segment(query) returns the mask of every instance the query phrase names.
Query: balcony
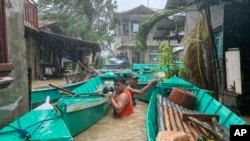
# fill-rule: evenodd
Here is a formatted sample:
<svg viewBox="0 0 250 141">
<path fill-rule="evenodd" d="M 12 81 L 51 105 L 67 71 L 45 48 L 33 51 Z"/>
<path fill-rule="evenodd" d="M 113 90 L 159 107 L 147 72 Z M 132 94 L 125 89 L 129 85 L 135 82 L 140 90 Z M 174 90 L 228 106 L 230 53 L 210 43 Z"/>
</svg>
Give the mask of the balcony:
<svg viewBox="0 0 250 141">
<path fill-rule="evenodd" d="M 37 4 L 32 0 L 25 0 L 24 5 L 24 20 L 25 24 L 26 24 L 33 27 L 38 28 L 38 19 Z"/>
<path fill-rule="evenodd" d="M 129 33 L 131 34 L 127 33 L 127 34 L 125 33 L 123 34 L 117 34 L 115 38 L 115 42 L 114 44 L 116 49 L 120 49 L 122 47 L 135 47 L 136 45 L 135 41 L 136 35 L 135 33 Z M 152 33 L 150 33 L 147 40 L 147 45 L 150 46 L 158 46 L 159 44 L 159 42 L 155 40 L 153 40 L 152 35 Z"/>
</svg>

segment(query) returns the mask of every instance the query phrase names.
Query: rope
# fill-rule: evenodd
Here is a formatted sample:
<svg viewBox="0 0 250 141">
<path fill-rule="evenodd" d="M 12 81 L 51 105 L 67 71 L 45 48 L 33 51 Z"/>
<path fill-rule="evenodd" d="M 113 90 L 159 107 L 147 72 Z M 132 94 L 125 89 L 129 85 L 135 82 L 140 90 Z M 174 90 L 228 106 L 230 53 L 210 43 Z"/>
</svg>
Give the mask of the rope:
<svg viewBox="0 0 250 141">
<path fill-rule="evenodd" d="M 0 132 L 0 135 L 4 135 L 11 134 L 16 132 L 21 135 L 19 136 L 22 138 L 30 138 L 30 136 L 29 132 L 28 132 L 24 129 L 20 129 L 15 127 L 11 125 L 7 125 L 10 127 L 15 129 L 16 130 L 12 130 L 4 132 Z M 17 121 L 18 119 L 18 125 L 20 128 L 20 121 L 18 117 Z"/>
<path fill-rule="evenodd" d="M 60 117 L 60 116 L 54 118 L 48 119 L 47 119 L 50 114 L 51 114 L 53 110 L 51 110 L 51 112 L 47 115 L 45 119 L 37 122 L 23 129 L 21 127 L 20 118 L 17 119 L 18 121 L 17 120 L 19 128 L 17 128 L 11 125 L 7 125 L 10 127 L 16 129 L 14 130 L 7 131 L 3 132 L 0 132 L 0 135 L 5 135 L 9 134 L 16 133 L 20 134 L 20 137 L 23 138 L 30 138 L 37 130 L 42 124 L 43 122 L 56 119 Z M 32 134 L 31 134 L 26 130 L 29 128 L 38 124 L 40 123 L 40 125 L 34 130 Z"/>
</svg>

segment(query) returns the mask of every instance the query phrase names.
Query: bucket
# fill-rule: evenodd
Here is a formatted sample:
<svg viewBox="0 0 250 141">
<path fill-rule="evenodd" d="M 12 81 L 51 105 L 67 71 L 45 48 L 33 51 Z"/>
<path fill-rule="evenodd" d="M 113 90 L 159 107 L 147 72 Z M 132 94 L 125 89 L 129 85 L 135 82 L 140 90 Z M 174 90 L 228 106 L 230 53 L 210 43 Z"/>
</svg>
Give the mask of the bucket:
<svg viewBox="0 0 250 141">
<path fill-rule="evenodd" d="M 168 95 L 168 100 L 173 101 L 171 102 L 175 102 L 174 103 L 189 109 L 192 109 L 193 103 L 194 103 L 196 99 L 196 95 L 195 95 L 192 93 L 186 90 L 180 88 L 174 87 L 171 92 L 169 96 Z"/>
</svg>

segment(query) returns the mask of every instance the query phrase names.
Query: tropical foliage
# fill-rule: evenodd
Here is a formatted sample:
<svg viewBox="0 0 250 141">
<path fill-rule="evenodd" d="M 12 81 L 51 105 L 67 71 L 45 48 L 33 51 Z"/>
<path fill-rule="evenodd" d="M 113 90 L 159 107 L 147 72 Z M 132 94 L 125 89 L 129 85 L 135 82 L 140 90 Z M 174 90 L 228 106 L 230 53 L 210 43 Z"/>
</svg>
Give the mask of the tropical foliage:
<svg viewBox="0 0 250 141">
<path fill-rule="evenodd" d="M 59 22 L 61 26 L 64 33 L 68 36 L 74 37 L 93 42 L 96 42 L 100 44 L 103 50 L 110 51 L 112 54 L 111 44 L 113 40 L 112 36 L 109 32 L 108 26 L 110 21 L 112 18 L 114 11 L 116 7 L 116 3 L 111 0 L 38 0 L 39 16 L 40 20 L 46 20 L 55 21 Z"/>
<path fill-rule="evenodd" d="M 158 57 L 160 57 L 160 63 L 159 61 L 158 65 L 161 69 L 164 66 L 166 66 L 167 70 L 165 72 L 165 78 L 169 78 L 175 75 L 178 76 L 182 76 L 180 77 L 186 78 L 188 76 L 189 72 L 180 61 L 175 60 L 175 56 L 173 52 L 173 50 L 170 46 L 163 42 L 162 42 L 159 48 L 161 51 L 162 49 L 162 54 Z"/>
<path fill-rule="evenodd" d="M 189 74 L 190 72 L 190 81 L 203 88 L 208 88 L 208 81 L 206 77 L 206 72 L 204 48 L 204 43 L 208 43 L 209 37 L 209 32 L 207 23 L 206 18 L 204 13 L 200 13 L 200 18 L 197 24 L 193 30 L 187 35 L 186 36 L 184 40 L 186 42 L 187 46 L 184 59 L 185 73 L 185 74 Z M 184 11 L 183 9 L 179 9 L 167 8 L 150 16 L 142 23 L 141 24 L 139 30 L 136 35 L 136 44 L 138 49 L 141 50 L 146 50 L 147 48 L 147 37 L 150 31 L 155 26 L 157 22 L 164 18 L 166 18 L 176 13 L 178 13 Z M 167 66 L 172 63 L 171 62 L 172 58 L 170 54 L 166 50 L 166 45 L 161 45 L 160 49 L 161 47 L 163 50 L 163 55 L 160 64 L 163 65 L 163 64 Z"/>
<path fill-rule="evenodd" d="M 162 49 L 162 54 L 160 56 L 160 62 L 158 64 L 159 67 L 166 66 L 168 68 L 166 72 L 165 70 L 165 77 L 168 78 L 176 74 L 177 73 L 176 70 L 175 66 L 173 66 L 174 62 L 174 56 L 172 48 L 170 48 L 167 44 L 163 43 L 162 42 L 159 48 L 161 51 Z"/>
<path fill-rule="evenodd" d="M 194 29 L 184 38 L 184 41 L 188 44 L 187 47 L 184 59 L 184 63 L 187 69 L 190 70 L 191 74 L 192 81 L 197 85 L 205 89 L 209 88 L 208 87 L 208 82 L 206 76 L 206 69 L 204 57 L 204 43 L 207 42 L 207 41 L 209 37 L 209 33 L 208 26 L 206 20 L 205 14 L 201 12 L 200 14 L 200 18 Z"/>
<path fill-rule="evenodd" d="M 149 33 L 153 28 L 156 24 L 157 22 L 164 18 L 166 18 L 172 15 L 183 11 L 183 9 L 173 8 L 167 8 L 155 13 L 156 14 L 149 15 L 149 16 L 146 20 L 141 23 L 138 31 L 136 35 L 136 45 L 138 50 L 145 51 L 147 48 L 147 37 Z"/>
</svg>

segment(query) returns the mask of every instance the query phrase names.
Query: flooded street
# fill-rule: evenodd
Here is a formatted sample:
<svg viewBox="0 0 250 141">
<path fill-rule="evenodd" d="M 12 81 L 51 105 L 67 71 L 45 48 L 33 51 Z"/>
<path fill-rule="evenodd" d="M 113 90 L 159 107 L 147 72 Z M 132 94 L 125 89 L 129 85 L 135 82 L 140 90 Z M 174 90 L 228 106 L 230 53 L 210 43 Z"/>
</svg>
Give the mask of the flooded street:
<svg viewBox="0 0 250 141">
<path fill-rule="evenodd" d="M 142 102 L 144 101 L 137 100 L 137 104 L 134 108 L 134 113 L 130 116 L 118 119 L 113 117 L 112 112 L 113 112 L 111 106 L 105 116 L 98 122 L 97 123 L 81 133 L 74 137 L 74 141 L 146 141 L 147 139 L 145 122 L 148 103 Z M 52 79 L 41 81 L 33 81 L 32 84 L 32 88 L 35 88 L 43 86 L 47 86 L 50 84 L 58 85 L 65 84 L 66 80 L 63 78 L 60 78 L 56 79 Z"/>
<path fill-rule="evenodd" d="M 120 119 L 112 117 L 112 110 L 111 106 L 110 108 L 105 117 L 104 117 L 96 124 L 92 126 L 78 135 L 74 137 L 74 141 L 145 141 L 147 140 L 146 131 L 146 127 L 145 122 L 147 107 L 148 104 L 144 102 L 137 100 L 137 104 L 134 108 L 134 111 L 135 110 L 133 114 L 127 117 L 121 118 Z"/>
<path fill-rule="evenodd" d="M 57 86 L 62 84 L 66 84 L 67 82 L 65 78 L 54 78 L 52 79 L 44 80 L 40 80 L 32 81 L 32 88 L 35 88 L 45 86 L 49 86 L 49 84 L 52 84 Z"/>
<path fill-rule="evenodd" d="M 146 127 L 145 121 L 146 117 L 146 114 L 148 103 L 142 102 L 144 101 L 137 100 L 137 104 L 134 108 L 134 113 L 130 116 L 118 119 L 113 117 L 112 112 L 113 112 L 111 106 L 108 111 L 104 117 L 98 122 L 84 131 L 74 137 L 74 141 L 145 141 L 147 140 Z M 32 82 L 32 88 L 40 87 L 43 86 L 47 86 L 50 84 L 58 85 L 65 84 L 66 82 L 64 78 L 59 78 L 57 79 L 41 81 L 36 81 Z M 241 117 L 249 123 L 250 123 L 250 116 L 243 116 Z"/>
</svg>

